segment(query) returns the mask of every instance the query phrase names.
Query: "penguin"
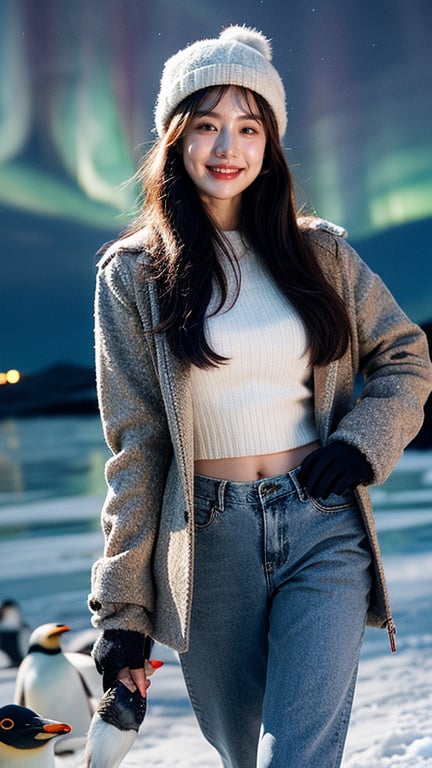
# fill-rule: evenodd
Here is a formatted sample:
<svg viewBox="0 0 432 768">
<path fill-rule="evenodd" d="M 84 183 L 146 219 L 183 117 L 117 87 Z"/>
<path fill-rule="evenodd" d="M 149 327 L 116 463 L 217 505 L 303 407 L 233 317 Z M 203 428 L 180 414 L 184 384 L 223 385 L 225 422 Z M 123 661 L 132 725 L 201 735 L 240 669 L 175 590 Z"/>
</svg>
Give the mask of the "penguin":
<svg viewBox="0 0 432 768">
<path fill-rule="evenodd" d="M 87 687 L 92 698 L 93 711 L 95 711 L 98 703 L 103 694 L 102 677 L 98 672 L 94 661 L 91 655 L 93 647 L 99 633 L 95 630 L 91 629 L 75 633 L 68 637 L 67 645 L 64 654 L 69 661 L 75 666 L 83 679 Z"/>
<path fill-rule="evenodd" d="M 5 653 L 8 665 L 16 668 L 21 662 L 27 651 L 30 634 L 29 626 L 24 622 L 19 604 L 15 600 L 9 599 L 5 599 L 0 606 L 0 649 Z"/>
<path fill-rule="evenodd" d="M 98 630 L 91 628 L 83 630 L 71 634 L 68 638 L 68 650 L 86 655 L 91 656 L 92 651 L 99 634 Z"/>
<path fill-rule="evenodd" d="M 68 724 L 56 721 L 43 717 L 31 709 L 12 704 L 0 707 L 0 768 L 54 768 L 55 764 L 53 739 L 70 732 L 72 727 Z"/>
<path fill-rule="evenodd" d="M 60 736 L 55 745 L 55 752 L 59 754 L 66 751 L 74 751 L 83 747 L 94 710 L 91 694 L 78 670 L 63 653 L 61 647 L 61 639 L 64 633 L 70 630 L 69 625 L 51 623 L 38 626 L 30 636 L 28 653 L 19 666 L 16 679 L 14 699 L 14 703 L 34 709 L 55 720 L 61 720 L 71 724 L 73 732 Z"/>
<path fill-rule="evenodd" d="M 121 680 L 116 680 L 103 696 L 94 715 L 89 729 L 85 751 L 85 768 L 118 768 L 133 744 L 146 713 L 147 698 L 143 698 L 136 687 L 132 692 Z M 158 660 L 150 660 L 145 662 L 147 678 L 165 663 Z"/>
</svg>

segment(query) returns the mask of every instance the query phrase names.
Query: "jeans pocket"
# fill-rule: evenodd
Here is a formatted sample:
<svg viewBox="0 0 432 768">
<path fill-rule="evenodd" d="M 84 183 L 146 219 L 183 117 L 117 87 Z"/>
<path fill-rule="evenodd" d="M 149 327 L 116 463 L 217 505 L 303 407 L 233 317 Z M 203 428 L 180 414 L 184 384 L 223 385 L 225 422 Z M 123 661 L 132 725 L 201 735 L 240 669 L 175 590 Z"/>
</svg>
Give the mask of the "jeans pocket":
<svg viewBox="0 0 432 768">
<path fill-rule="evenodd" d="M 315 509 L 324 514 L 332 514 L 351 508 L 356 508 L 357 505 L 353 491 L 348 489 L 341 494 L 332 493 L 327 498 L 323 499 L 319 497 L 308 497 Z"/>
<path fill-rule="evenodd" d="M 203 529 L 208 528 L 212 525 L 216 518 L 218 511 L 215 501 L 211 501 L 210 499 L 202 499 L 195 497 L 194 518 L 196 529 Z"/>
</svg>

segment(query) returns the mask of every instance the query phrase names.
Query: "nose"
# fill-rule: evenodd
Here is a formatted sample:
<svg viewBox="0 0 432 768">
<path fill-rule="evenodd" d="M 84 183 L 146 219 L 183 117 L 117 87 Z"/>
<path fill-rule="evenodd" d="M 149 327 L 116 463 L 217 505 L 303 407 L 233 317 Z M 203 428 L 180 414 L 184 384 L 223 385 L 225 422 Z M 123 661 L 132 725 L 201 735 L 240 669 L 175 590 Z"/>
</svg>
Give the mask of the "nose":
<svg viewBox="0 0 432 768">
<path fill-rule="evenodd" d="M 237 152 L 237 147 L 235 134 L 231 131 L 224 130 L 219 132 L 215 148 L 215 152 L 218 157 L 234 157 Z"/>
</svg>

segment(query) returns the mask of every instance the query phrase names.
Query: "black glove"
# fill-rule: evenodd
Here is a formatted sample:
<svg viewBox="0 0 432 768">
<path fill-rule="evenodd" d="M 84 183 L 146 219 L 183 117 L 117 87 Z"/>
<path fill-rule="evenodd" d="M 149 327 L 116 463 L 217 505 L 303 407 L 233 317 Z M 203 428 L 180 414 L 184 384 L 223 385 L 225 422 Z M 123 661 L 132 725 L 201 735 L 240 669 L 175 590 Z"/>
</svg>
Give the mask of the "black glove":
<svg viewBox="0 0 432 768">
<path fill-rule="evenodd" d="M 107 691 L 113 684 L 120 670 L 125 667 L 136 669 L 143 668 L 145 659 L 149 658 L 153 643 L 151 638 L 135 631 L 108 629 L 103 631 L 96 641 L 92 651 L 92 655 L 98 671 L 103 677 L 103 690 Z"/>
<path fill-rule="evenodd" d="M 359 450 L 341 441 L 335 441 L 310 453 L 302 462 L 298 475 L 300 482 L 310 496 L 326 499 L 331 493 L 342 494 L 348 489 L 352 489 L 362 483 L 370 481 L 372 477 L 372 472 L 370 464 Z"/>
</svg>

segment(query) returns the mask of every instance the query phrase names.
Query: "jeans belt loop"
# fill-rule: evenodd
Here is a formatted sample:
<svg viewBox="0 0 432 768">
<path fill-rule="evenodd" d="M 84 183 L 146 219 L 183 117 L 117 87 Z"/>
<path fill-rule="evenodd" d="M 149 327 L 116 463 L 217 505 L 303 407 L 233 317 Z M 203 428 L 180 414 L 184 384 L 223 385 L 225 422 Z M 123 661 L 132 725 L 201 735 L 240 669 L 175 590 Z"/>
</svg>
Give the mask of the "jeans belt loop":
<svg viewBox="0 0 432 768">
<path fill-rule="evenodd" d="M 217 507 L 220 512 L 224 512 L 225 488 L 226 490 L 227 481 L 225 480 L 221 480 L 218 486 L 218 490 Z"/>
<path fill-rule="evenodd" d="M 288 474 L 292 481 L 297 493 L 299 499 L 302 503 L 308 500 L 308 496 L 305 490 L 301 484 L 297 476 L 297 467 L 296 469 L 288 471 Z"/>
</svg>

